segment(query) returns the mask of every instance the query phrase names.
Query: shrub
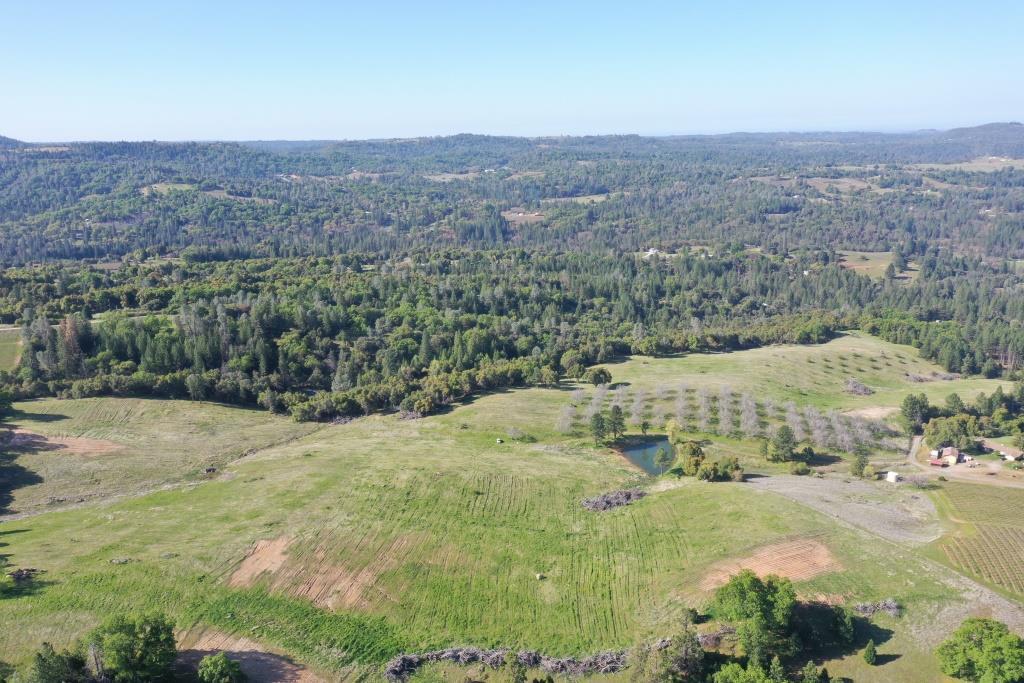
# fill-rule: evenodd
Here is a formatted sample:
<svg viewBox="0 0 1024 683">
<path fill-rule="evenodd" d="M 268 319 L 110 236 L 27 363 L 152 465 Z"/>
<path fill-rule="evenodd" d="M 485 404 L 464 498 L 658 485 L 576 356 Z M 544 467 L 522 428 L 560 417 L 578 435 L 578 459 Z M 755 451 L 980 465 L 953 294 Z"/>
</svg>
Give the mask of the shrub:
<svg viewBox="0 0 1024 683">
<path fill-rule="evenodd" d="M 247 678 L 236 661 L 230 659 L 221 651 L 214 655 L 208 655 L 201 660 L 198 669 L 198 680 L 202 683 L 243 683 Z"/>
<path fill-rule="evenodd" d="M 801 476 L 806 475 L 810 473 L 810 469 L 806 463 L 799 461 L 795 461 L 790 463 L 789 470 L 791 474 Z"/>
</svg>

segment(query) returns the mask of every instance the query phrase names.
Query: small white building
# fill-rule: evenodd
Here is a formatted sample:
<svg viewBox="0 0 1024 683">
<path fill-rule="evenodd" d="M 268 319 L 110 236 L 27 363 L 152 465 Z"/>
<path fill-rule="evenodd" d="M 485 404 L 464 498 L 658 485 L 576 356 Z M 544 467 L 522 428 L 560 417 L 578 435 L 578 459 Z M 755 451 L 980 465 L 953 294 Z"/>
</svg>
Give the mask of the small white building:
<svg viewBox="0 0 1024 683">
<path fill-rule="evenodd" d="M 890 483 L 898 483 L 902 479 L 901 475 L 897 472 L 893 471 L 888 471 L 885 476 L 885 480 Z"/>
</svg>

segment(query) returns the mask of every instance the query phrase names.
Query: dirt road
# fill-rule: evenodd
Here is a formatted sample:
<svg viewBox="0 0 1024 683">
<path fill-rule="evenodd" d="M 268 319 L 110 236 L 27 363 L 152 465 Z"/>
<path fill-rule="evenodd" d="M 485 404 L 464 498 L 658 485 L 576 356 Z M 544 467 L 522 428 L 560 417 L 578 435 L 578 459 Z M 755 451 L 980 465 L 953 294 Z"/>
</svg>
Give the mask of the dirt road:
<svg viewBox="0 0 1024 683">
<path fill-rule="evenodd" d="M 905 461 L 911 466 L 933 477 L 942 476 L 950 480 L 1004 487 L 1013 488 L 1024 488 L 1024 476 L 1003 467 L 1001 462 L 995 461 L 980 462 L 977 467 L 971 468 L 965 463 L 941 468 L 931 466 L 922 461 L 919 453 L 923 445 L 923 436 L 914 436 Z M 995 444 L 1005 451 L 1006 447 L 1000 444 Z"/>
</svg>

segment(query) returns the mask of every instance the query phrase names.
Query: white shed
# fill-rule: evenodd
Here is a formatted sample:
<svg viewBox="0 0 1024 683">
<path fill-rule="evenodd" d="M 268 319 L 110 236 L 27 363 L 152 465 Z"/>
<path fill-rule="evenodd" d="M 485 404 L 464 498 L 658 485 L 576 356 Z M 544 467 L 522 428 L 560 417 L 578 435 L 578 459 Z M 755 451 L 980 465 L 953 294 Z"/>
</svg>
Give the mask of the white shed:
<svg viewBox="0 0 1024 683">
<path fill-rule="evenodd" d="M 901 479 L 900 474 L 894 471 L 888 471 L 885 478 L 887 482 L 894 483 L 898 483 Z"/>
</svg>

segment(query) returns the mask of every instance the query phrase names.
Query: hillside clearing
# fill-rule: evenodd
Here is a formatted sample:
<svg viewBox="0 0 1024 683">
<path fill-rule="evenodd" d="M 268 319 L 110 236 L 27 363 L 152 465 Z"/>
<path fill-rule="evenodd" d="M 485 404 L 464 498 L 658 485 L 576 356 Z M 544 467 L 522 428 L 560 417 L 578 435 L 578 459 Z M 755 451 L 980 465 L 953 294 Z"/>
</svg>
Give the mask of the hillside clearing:
<svg viewBox="0 0 1024 683">
<path fill-rule="evenodd" d="M 311 432 L 318 425 L 299 423 L 261 411 L 235 408 L 209 403 L 118 398 L 92 398 L 76 400 L 41 400 L 16 403 L 13 415 L 8 419 L 13 447 L 9 465 L 17 470 L 16 482 L 8 492 L 9 501 L 0 501 L 0 514 L 37 512 L 46 507 L 100 500 L 114 496 L 133 495 L 168 484 L 202 480 L 208 467 L 218 470 L 243 454 Z"/>
</svg>

